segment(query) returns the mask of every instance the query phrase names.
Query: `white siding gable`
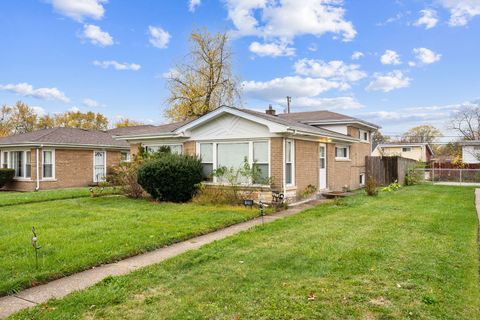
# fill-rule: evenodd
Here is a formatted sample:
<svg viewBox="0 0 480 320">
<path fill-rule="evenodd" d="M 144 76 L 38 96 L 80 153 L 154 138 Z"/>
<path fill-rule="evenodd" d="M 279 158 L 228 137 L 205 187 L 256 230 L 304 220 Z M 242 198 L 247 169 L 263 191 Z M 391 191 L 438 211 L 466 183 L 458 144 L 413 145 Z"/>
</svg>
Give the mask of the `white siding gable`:
<svg viewBox="0 0 480 320">
<path fill-rule="evenodd" d="M 319 126 L 316 126 L 322 128 L 339 133 L 346 135 L 348 135 L 348 130 L 346 125 L 323 125 Z"/>
<path fill-rule="evenodd" d="M 462 146 L 462 159 L 463 163 L 470 164 L 475 164 L 480 163 L 480 160 L 479 162 L 478 157 L 480 154 L 480 150 L 475 150 L 475 147 L 473 146 L 464 146 L 466 145 Z"/>
<path fill-rule="evenodd" d="M 225 114 L 217 118 L 213 119 L 198 127 L 191 129 L 187 134 L 190 138 L 190 140 L 209 140 L 232 139 L 241 139 L 262 138 L 275 136 L 275 134 L 271 134 L 267 126 L 247 120 L 237 116 L 229 114 Z"/>
</svg>

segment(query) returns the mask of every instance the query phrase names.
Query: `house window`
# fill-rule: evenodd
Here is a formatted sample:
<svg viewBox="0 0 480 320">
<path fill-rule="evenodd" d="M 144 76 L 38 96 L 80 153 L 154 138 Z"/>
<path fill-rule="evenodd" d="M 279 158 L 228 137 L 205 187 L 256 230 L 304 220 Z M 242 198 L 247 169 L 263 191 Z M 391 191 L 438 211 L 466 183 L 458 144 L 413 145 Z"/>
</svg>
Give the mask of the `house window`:
<svg viewBox="0 0 480 320">
<path fill-rule="evenodd" d="M 8 168 L 8 152 L 3 152 L 2 164 L 2 168 Z"/>
<path fill-rule="evenodd" d="M 288 186 L 288 184 L 293 184 L 293 169 L 294 171 L 293 165 L 294 153 L 293 146 L 294 148 L 293 141 L 291 140 L 286 140 L 285 145 L 285 182 Z"/>
<path fill-rule="evenodd" d="M 243 143 L 217 143 L 217 167 L 219 168 L 224 167 L 230 169 L 236 170 L 240 168 L 244 165 L 245 161 L 249 162 L 249 142 Z M 238 183 L 246 182 L 244 177 L 239 177 Z M 228 182 L 221 179 L 220 182 Z"/>
<path fill-rule="evenodd" d="M 268 147 L 268 142 L 254 142 L 253 145 L 253 153 L 254 161 L 253 159 L 254 165 L 255 165 L 259 168 L 260 172 L 260 176 L 261 180 L 266 180 L 269 176 L 269 170 Z M 254 181 L 254 183 L 259 182 L 263 182 L 261 181 Z"/>
<path fill-rule="evenodd" d="M 147 150 L 150 152 L 157 152 L 161 147 L 165 147 L 165 146 L 170 148 L 170 151 L 173 155 L 173 153 L 178 154 L 182 154 L 182 144 L 162 144 L 158 145 L 152 146 L 147 146 Z"/>
<path fill-rule="evenodd" d="M 402 152 L 410 152 L 411 151 L 411 147 L 402 147 Z"/>
<path fill-rule="evenodd" d="M 10 152 L 10 162 L 12 166 L 12 167 L 15 171 L 15 175 L 13 175 L 17 178 L 20 178 L 24 176 L 23 159 L 23 151 L 12 151 L 14 152 Z"/>
<path fill-rule="evenodd" d="M 212 177 L 211 175 L 213 171 L 213 144 L 211 143 L 201 143 L 200 146 L 200 155 L 202 163 L 203 172 L 203 176 L 206 181 L 212 181 Z"/>
<path fill-rule="evenodd" d="M 336 159 L 349 159 L 349 147 L 347 146 L 336 146 L 335 149 L 335 155 Z"/>
<path fill-rule="evenodd" d="M 369 132 L 364 130 L 359 130 L 359 137 L 361 141 L 365 141 L 368 142 L 369 140 Z"/>
<path fill-rule="evenodd" d="M 53 178 L 53 151 L 43 151 L 43 161 L 42 159 L 43 168 L 42 173 L 43 171 L 43 178 L 50 179 L 48 178 Z"/>
<path fill-rule="evenodd" d="M 359 184 L 361 185 L 365 185 L 365 173 L 361 173 L 359 177 Z"/>
<path fill-rule="evenodd" d="M 476 151 L 480 151 L 480 146 L 475 146 L 472 148 Z"/>
<path fill-rule="evenodd" d="M 25 176 L 26 178 L 30 178 L 31 176 L 31 151 L 26 151 L 25 154 L 25 159 L 26 157 L 25 164 Z"/>
<path fill-rule="evenodd" d="M 121 152 L 121 162 L 129 162 L 130 160 L 130 153 L 128 152 Z"/>
</svg>

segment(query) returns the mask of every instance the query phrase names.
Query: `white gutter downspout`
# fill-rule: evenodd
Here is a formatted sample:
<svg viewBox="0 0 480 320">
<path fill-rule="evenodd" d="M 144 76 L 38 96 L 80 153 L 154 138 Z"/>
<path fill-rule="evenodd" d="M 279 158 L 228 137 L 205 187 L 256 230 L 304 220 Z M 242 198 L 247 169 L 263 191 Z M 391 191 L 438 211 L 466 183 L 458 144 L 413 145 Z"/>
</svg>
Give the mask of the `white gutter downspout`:
<svg viewBox="0 0 480 320">
<path fill-rule="evenodd" d="M 282 157 L 283 162 L 282 165 L 283 170 L 282 177 L 283 192 L 284 198 L 285 200 L 286 194 L 286 166 L 285 162 L 286 160 L 286 156 L 285 151 L 286 153 L 286 146 L 285 148 L 286 142 L 286 141 L 284 137 L 282 139 L 282 144 L 283 148 Z"/>
<path fill-rule="evenodd" d="M 39 191 L 40 187 L 40 183 L 39 168 L 39 149 L 37 146 L 36 153 L 36 186 L 35 191 Z"/>
</svg>

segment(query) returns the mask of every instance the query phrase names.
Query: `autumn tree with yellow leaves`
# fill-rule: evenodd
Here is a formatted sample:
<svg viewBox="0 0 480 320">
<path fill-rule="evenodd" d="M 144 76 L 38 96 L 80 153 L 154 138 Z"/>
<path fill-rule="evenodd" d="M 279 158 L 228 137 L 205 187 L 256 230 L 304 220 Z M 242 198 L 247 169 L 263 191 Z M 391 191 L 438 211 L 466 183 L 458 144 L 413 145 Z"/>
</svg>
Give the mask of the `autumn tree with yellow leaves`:
<svg viewBox="0 0 480 320">
<path fill-rule="evenodd" d="M 232 55 L 227 33 L 217 33 L 213 34 L 204 30 L 192 32 L 190 39 L 191 48 L 185 62 L 176 65 L 169 73 L 167 77 L 167 84 L 170 94 L 167 100 L 168 106 L 165 114 L 171 119 L 177 121 L 197 118 L 215 109 L 224 104 L 232 105 L 240 99 L 237 81 L 232 71 Z"/>
</svg>

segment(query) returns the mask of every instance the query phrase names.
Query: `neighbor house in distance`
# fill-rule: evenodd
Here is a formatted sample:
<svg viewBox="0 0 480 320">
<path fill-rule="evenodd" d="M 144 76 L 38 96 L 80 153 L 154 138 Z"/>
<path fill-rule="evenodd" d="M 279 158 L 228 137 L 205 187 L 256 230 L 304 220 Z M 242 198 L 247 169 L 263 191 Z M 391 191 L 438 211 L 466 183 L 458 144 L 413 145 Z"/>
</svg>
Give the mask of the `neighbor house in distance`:
<svg viewBox="0 0 480 320">
<path fill-rule="evenodd" d="M 0 138 L 0 161 L 2 168 L 11 168 L 15 170 L 15 176 L 13 181 L 4 188 L 9 190 L 28 191 L 59 188 L 88 186 L 103 181 L 112 166 L 116 166 L 122 161 L 129 159 L 129 146 L 126 142 L 113 139 L 110 132 L 72 128 L 62 128 L 58 127 Z M 116 132 L 126 132 L 125 128 Z"/>
<path fill-rule="evenodd" d="M 372 156 L 398 156 L 426 163 L 430 161 L 434 154 L 432 149 L 428 143 L 388 143 L 386 144 L 380 144 L 376 147 L 372 153 Z"/>
<path fill-rule="evenodd" d="M 261 170 L 263 176 L 272 182 L 268 185 L 262 186 L 269 190 L 282 193 L 288 198 L 299 197 L 311 185 L 317 190 L 340 190 L 344 188 L 355 189 L 361 187 L 365 182 L 365 157 L 371 154 L 371 135 L 379 126 L 359 119 L 328 111 L 305 112 L 278 114 L 270 107 L 264 112 L 223 106 L 189 122 L 182 122 L 146 128 L 133 133 L 118 135 L 114 138 L 131 143 L 131 154 L 138 153 L 139 148 L 157 149 L 162 146 L 169 146 L 173 152 L 201 156 L 206 184 L 218 185 L 222 183 L 215 177 L 211 177 L 212 171 L 220 167 L 240 167 L 246 158 L 250 164 L 256 163 Z"/>
<path fill-rule="evenodd" d="M 468 141 L 463 141 L 459 143 L 462 147 L 462 162 L 465 164 L 480 164 L 480 140 L 472 140 Z"/>
</svg>

